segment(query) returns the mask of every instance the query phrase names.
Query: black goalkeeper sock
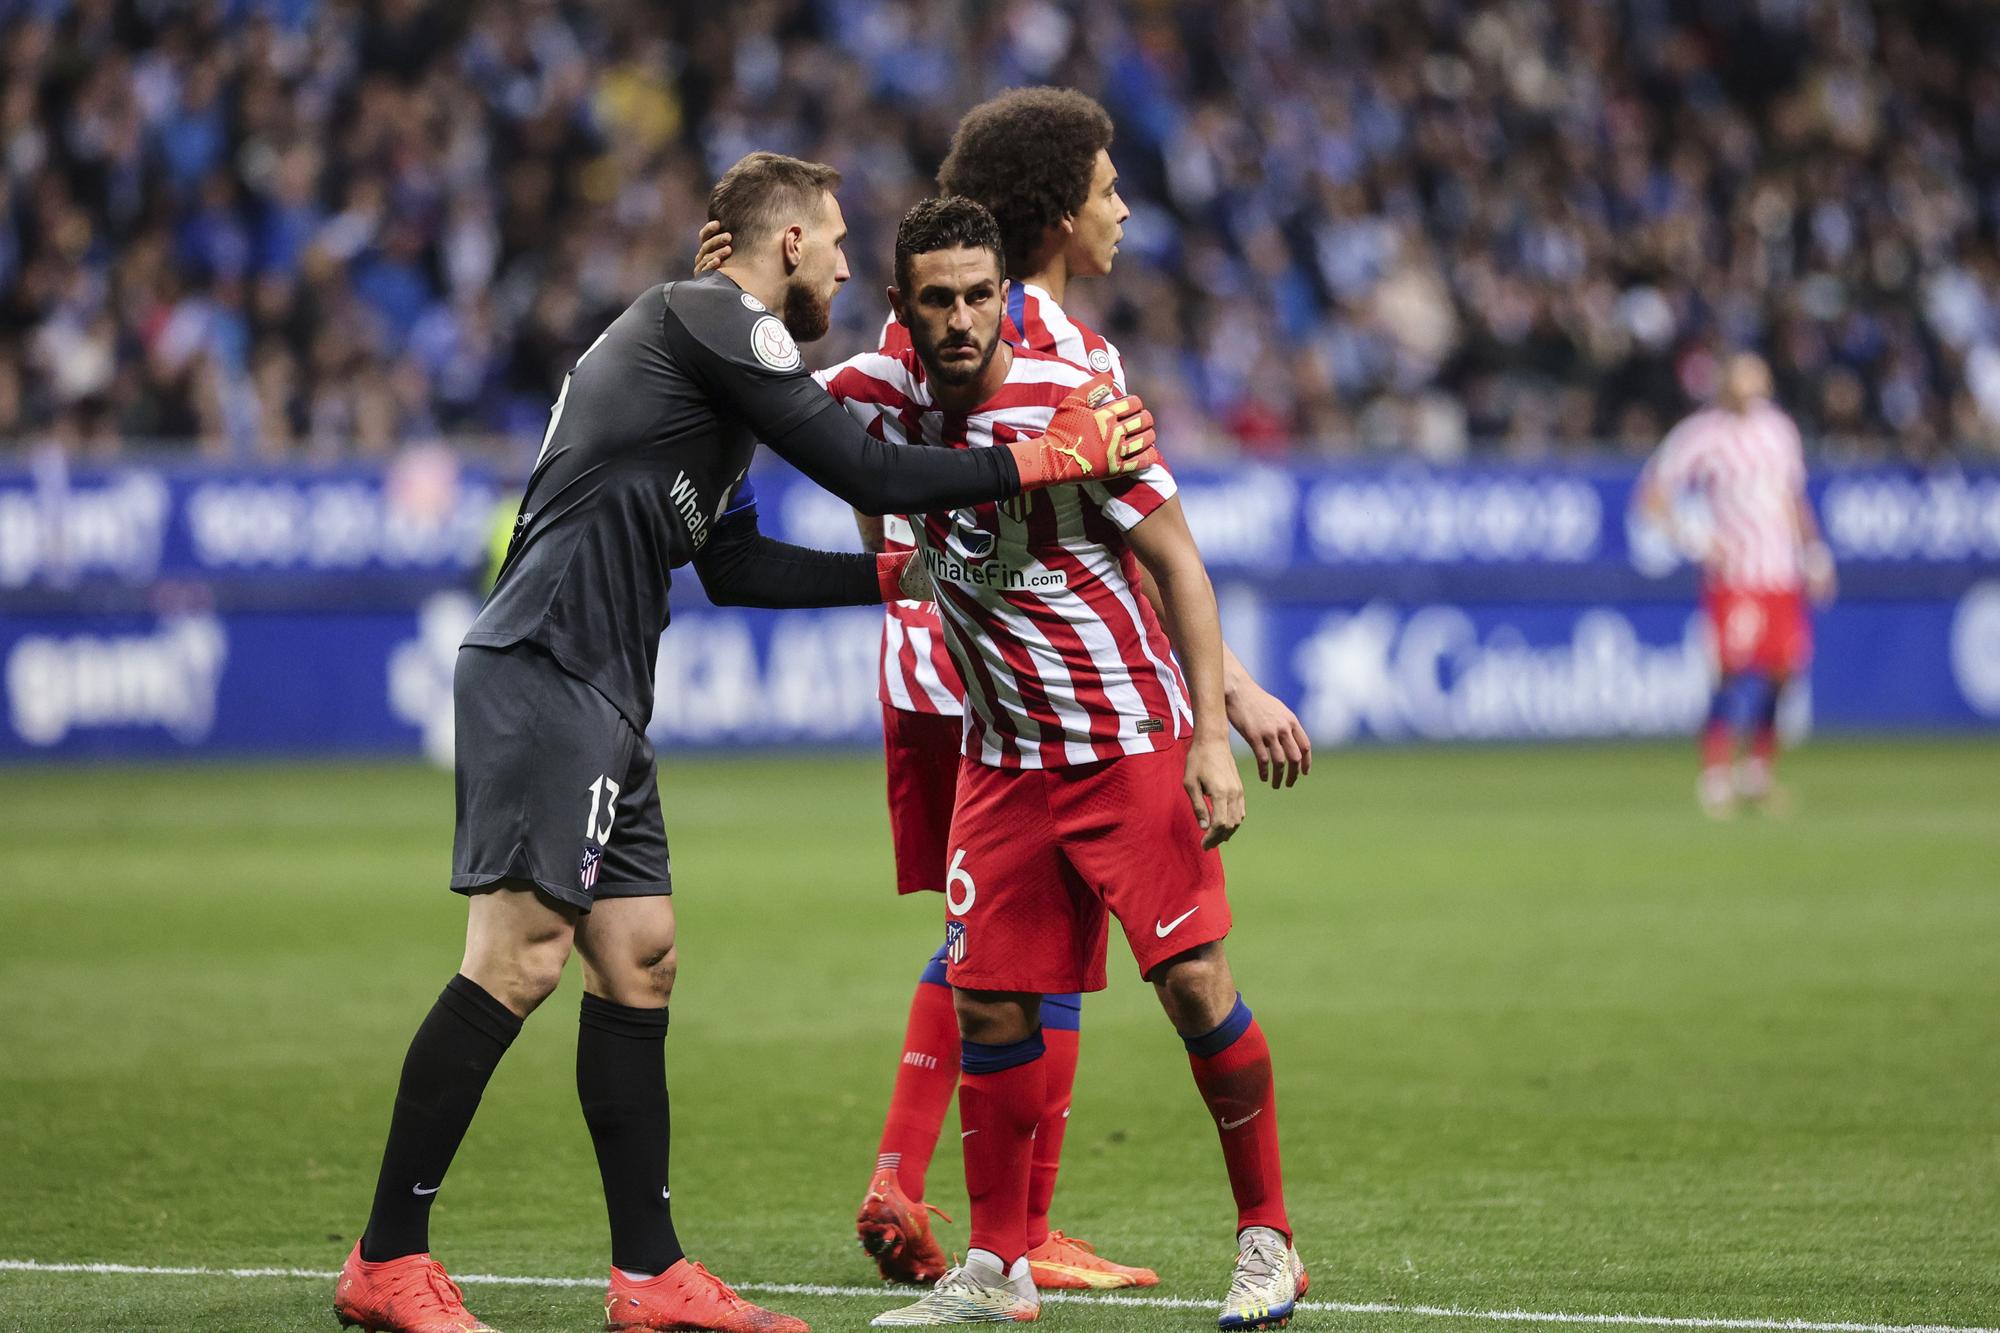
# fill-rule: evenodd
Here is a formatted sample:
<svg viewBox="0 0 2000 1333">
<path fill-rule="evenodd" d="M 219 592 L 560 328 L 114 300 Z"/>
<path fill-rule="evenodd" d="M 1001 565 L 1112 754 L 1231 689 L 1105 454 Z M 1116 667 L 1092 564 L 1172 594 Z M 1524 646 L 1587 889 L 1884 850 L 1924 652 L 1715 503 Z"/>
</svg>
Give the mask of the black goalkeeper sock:
<svg viewBox="0 0 2000 1333">
<path fill-rule="evenodd" d="M 612 1265 L 631 1274 L 660 1274 L 684 1256 L 673 1225 L 668 1180 L 670 1133 L 669 1100 L 665 1076 L 664 1043 L 669 1021 L 667 1008 L 632 1008 L 585 993 L 581 1007 L 576 1070 L 578 1094 L 598 1160 L 610 1224 Z"/>
<path fill-rule="evenodd" d="M 404 1063 L 370 1218 L 360 1247 L 364 1261 L 379 1262 L 429 1250 L 428 1219 L 433 1199 L 475 1113 L 490 1077 L 524 1021 L 482 988 L 462 975 L 453 975 L 417 1031 Z"/>
</svg>

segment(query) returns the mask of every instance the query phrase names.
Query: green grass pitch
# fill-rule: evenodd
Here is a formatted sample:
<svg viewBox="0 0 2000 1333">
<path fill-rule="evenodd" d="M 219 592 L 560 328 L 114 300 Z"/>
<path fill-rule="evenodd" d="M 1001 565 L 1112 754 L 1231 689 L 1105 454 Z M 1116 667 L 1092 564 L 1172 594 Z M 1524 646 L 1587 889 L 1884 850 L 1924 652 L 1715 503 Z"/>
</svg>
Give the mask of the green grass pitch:
<svg viewBox="0 0 2000 1333">
<path fill-rule="evenodd" d="M 1952 1325 L 2000 1325 L 2000 748 L 1991 743 L 1822 741 L 1788 762 L 1797 813 L 1712 826 L 1695 814 L 1687 746 L 1328 752 L 1297 791 L 1252 793 L 1250 822 L 1228 853 L 1238 976 L 1276 1052 L 1291 1208 L 1318 1301 L 1554 1312 Z M 463 907 L 445 888 L 453 803 L 448 775 L 411 766 L 211 767 L 0 771 L 0 1260 L 333 1270 L 362 1225 L 403 1046 L 458 957 Z M 940 928 L 937 901 L 893 898 L 878 766 L 866 758 L 690 760 L 669 756 L 662 777 L 675 853 L 683 962 L 670 1047 L 677 1215 L 690 1252 L 736 1282 L 869 1286 L 874 1275 L 852 1237 L 911 985 Z M 1056 1221 L 1116 1257 L 1158 1266 L 1162 1296 L 1198 1299 L 1198 1309 L 1052 1305 L 1046 1326 L 1076 1330 L 1207 1328 L 1230 1263 L 1232 1214 L 1212 1128 L 1150 991 L 1115 957 L 1112 990 L 1086 1002 L 1081 1073 Z M 434 1246 L 454 1272 L 591 1278 L 603 1273 L 606 1225 L 572 1083 L 575 969 L 504 1062 L 434 1212 Z M 331 1329 L 328 1280 L 83 1274 L 0 1270 L 0 1329 Z M 597 1289 L 475 1285 L 471 1305 L 508 1333 L 598 1327 Z M 762 1296 L 826 1329 L 858 1328 L 897 1297 Z M 1299 1327 L 1391 1330 L 1495 1327 L 1464 1319 L 1318 1308 Z M 948 1125 L 933 1180 L 947 1245 L 964 1245 L 963 1185 Z"/>
</svg>

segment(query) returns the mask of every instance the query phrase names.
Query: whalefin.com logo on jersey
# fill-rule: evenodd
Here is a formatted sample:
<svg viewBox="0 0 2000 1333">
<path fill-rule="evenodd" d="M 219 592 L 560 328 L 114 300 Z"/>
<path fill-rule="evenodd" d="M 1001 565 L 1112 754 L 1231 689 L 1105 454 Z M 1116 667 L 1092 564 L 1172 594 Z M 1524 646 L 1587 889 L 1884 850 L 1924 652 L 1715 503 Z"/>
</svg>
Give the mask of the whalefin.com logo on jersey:
<svg viewBox="0 0 2000 1333">
<path fill-rule="evenodd" d="M 933 580 L 977 588 L 991 588 L 1007 591 L 1034 589 L 1039 590 L 1067 589 L 1067 572 L 1036 564 L 1024 568 L 990 557 L 973 561 L 926 544 L 923 553 L 925 566 Z"/>
<path fill-rule="evenodd" d="M 1011 590 L 1067 588 L 1067 573 L 1040 565 L 1017 566 L 997 558 L 997 533 L 981 521 L 983 515 L 998 515 L 994 505 L 952 510 L 941 549 L 927 541 L 924 548 L 924 562 L 933 579 L 971 587 Z"/>
</svg>

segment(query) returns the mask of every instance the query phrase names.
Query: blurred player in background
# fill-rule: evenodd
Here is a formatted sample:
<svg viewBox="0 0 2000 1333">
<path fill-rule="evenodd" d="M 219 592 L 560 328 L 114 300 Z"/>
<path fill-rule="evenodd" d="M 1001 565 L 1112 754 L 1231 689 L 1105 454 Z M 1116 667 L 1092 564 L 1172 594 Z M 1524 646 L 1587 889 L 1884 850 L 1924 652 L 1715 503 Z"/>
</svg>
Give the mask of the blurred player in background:
<svg viewBox="0 0 2000 1333">
<path fill-rule="evenodd" d="M 959 1021 L 961 1139 L 972 1212 L 971 1250 L 922 1300 L 874 1321 L 895 1326 L 1032 1320 L 1040 1309 L 1029 1245 L 1035 1149 L 1050 1103 L 1044 996 L 1104 988 L 1109 915 L 1117 915 L 1140 967 L 1187 1046 L 1197 1087 L 1217 1120 L 1237 1210 L 1239 1255 L 1220 1324 L 1251 1328 L 1288 1319 L 1305 1281 L 1284 1209 L 1270 1050 L 1234 985 L 1222 944 L 1231 922 L 1217 846 L 1241 824 L 1244 799 L 1224 720 L 1222 643 L 1213 594 L 1166 468 L 1154 464 L 1055 502 L 1009 502 L 925 513 L 916 535 L 943 612 L 944 638 L 967 693 L 944 888 L 948 917 L 944 963 Z M 833 394 L 872 434 L 974 452 L 1036 431 L 1061 396 L 1110 377 L 1002 339 L 1003 245 L 993 217 L 971 200 L 944 196 L 915 206 L 899 226 L 892 303 L 914 346 L 897 354 L 866 353 L 820 374 Z M 1154 574 L 1165 613 L 1158 618 L 1136 587 L 1140 563 Z"/>
<path fill-rule="evenodd" d="M 1025 490 L 1132 466 L 1150 444 L 1149 418 L 1138 405 L 1069 399 L 1040 436 L 976 454 L 893 446 L 859 429 L 804 372 L 797 342 L 825 334 L 831 301 L 847 274 L 833 169 L 772 154 L 750 154 L 717 183 L 708 207 L 745 241 L 739 257 L 716 273 L 648 289 L 584 352 L 562 385 L 496 584 L 461 647 L 454 680 L 457 816 L 451 887 L 469 897 L 464 959 L 412 1039 L 402 1071 L 368 1223 L 337 1279 L 334 1310 L 342 1322 L 382 1333 L 473 1333 L 484 1329 L 429 1251 L 429 1210 L 499 1061 L 577 952 L 586 972 L 576 1059 L 577 1093 L 598 1160 L 612 1238 L 606 1327 L 804 1333 L 804 1322 L 754 1307 L 682 1252 L 668 1188 L 669 1106 L 663 1053 L 678 955 L 670 867 L 648 724 L 673 570 L 692 564 L 716 603 L 774 606 L 859 605 L 918 594 L 908 559 L 806 551 L 762 536 L 744 479 L 759 439 L 850 503 L 879 511 L 1017 499 Z"/>
<path fill-rule="evenodd" d="M 1061 305 L 1071 279 L 1110 273 L 1127 216 L 1109 151 L 1114 125 L 1098 102 L 1072 89 L 1013 89 L 973 108 L 960 123 L 938 180 L 943 193 L 977 200 L 996 216 L 1009 280 L 1003 338 L 1124 382 L 1122 360 L 1112 342 L 1067 315 Z M 898 601 L 886 607 L 880 679 L 889 811 L 899 893 L 944 890 L 965 695 L 944 639 L 937 606 L 930 601 Z M 932 1282 L 945 1270 L 945 1256 L 927 1223 L 926 1172 L 959 1076 L 958 1032 L 941 948 L 925 967 L 911 1003 L 896 1081 L 871 1179 L 857 1219 L 857 1231 L 886 1279 Z M 1036 1135 L 1029 1224 L 1029 1257 L 1037 1287 L 1073 1289 L 1155 1285 L 1154 1270 L 1112 1262 L 1050 1224 L 1050 1213 L 1070 1109 L 1080 1034 L 1080 995 L 1043 997 L 1049 1101 Z M 1289 708 L 1261 688 L 1224 644 L 1224 691 L 1229 720 L 1254 751 L 1260 778 L 1287 787 L 1310 768 L 1310 740 Z M 913 549 L 914 535 L 906 517 L 860 518 L 867 549 L 894 553 Z M 911 349 L 909 333 L 892 312 L 884 325 L 881 352 L 894 357 Z M 729 253 L 729 236 L 704 228 L 698 268 L 717 263 Z M 1157 613 L 1161 608 L 1156 587 L 1142 567 L 1139 586 Z"/>
<path fill-rule="evenodd" d="M 1835 594 L 1834 566 L 1805 491 L 1806 474 L 1800 435 L 1793 421 L 1772 400 L 1772 375 L 1762 358 L 1746 353 L 1729 358 L 1715 404 L 1690 416 L 1671 431 L 1647 466 L 1638 494 L 1642 511 L 1703 567 L 1703 602 L 1713 635 L 1717 679 L 1701 741 L 1700 806 L 1713 817 L 1726 817 L 1743 801 L 1777 809 L 1785 796 L 1775 779 L 1778 710 L 1785 687 L 1805 669 L 1812 650 L 1807 598 L 1823 604 Z M 1737 760 L 1738 731 L 1747 733 L 1747 751 Z"/>
</svg>

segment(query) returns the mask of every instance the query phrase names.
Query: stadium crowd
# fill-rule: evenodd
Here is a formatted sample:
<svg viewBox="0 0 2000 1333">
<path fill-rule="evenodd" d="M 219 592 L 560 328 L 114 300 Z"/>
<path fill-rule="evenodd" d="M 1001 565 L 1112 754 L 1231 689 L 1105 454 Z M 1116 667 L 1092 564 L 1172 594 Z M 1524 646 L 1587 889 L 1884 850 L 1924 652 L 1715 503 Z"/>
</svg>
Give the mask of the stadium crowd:
<svg viewBox="0 0 2000 1333">
<path fill-rule="evenodd" d="M 165 439 L 239 456 L 335 456 L 444 435 L 538 439 L 560 376 L 593 335 L 643 287 L 686 270 L 709 182 L 747 149 L 770 147 L 840 166 L 855 277 L 816 360 L 846 356 L 875 334 L 895 218 L 928 188 L 959 111 L 1000 86 L 1046 82 L 1082 87 L 1110 109 L 1130 222 L 1114 279 L 1073 288 L 1073 308 L 1117 340 L 1177 453 L 1284 450 L 1544 453 L 1592 438 L 1644 449 L 1709 386 L 1726 347 L 1762 347 L 1815 448 L 1857 454 L 2000 448 L 2000 23 L 1979 0 L 1207 0 L 1111 5 L 1029 0 L 749 0 L 726 6 L 542 0 L 0 0 L 0 439 L 56 439 L 88 452 Z"/>
</svg>

